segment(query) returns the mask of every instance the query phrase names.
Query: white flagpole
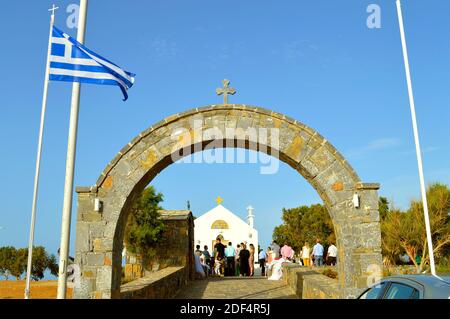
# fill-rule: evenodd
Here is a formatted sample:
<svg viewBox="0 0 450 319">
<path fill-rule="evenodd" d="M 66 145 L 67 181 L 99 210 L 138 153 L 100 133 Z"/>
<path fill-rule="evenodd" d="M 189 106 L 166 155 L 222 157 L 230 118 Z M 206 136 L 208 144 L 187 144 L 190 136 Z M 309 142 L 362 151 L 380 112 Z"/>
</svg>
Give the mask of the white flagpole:
<svg viewBox="0 0 450 319">
<path fill-rule="evenodd" d="M 34 184 L 34 188 L 32 206 L 31 223 L 30 227 L 29 242 L 28 253 L 27 270 L 25 292 L 25 299 L 29 299 L 30 295 L 30 281 L 32 265 L 32 259 L 34 236 L 36 215 L 36 211 L 38 190 L 40 171 L 40 163 L 41 159 L 43 135 L 45 122 L 45 117 L 48 93 L 49 73 L 51 46 L 51 40 L 55 16 L 55 11 L 59 8 L 54 5 L 48 10 L 52 12 L 50 22 L 50 26 L 48 46 L 46 66 L 44 85 L 42 104 L 38 145 L 36 164 Z"/>
<path fill-rule="evenodd" d="M 401 4 L 400 0 L 396 0 L 397 8 L 403 52 L 406 75 L 409 97 L 412 120 L 416 150 L 420 183 L 422 200 L 423 202 L 424 216 L 427 236 L 427 240 L 430 260 L 430 266 L 432 275 L 436 276 L 435 264 L 431 231 L 428 208 L 425 183 L 424 177 L 421 151 L 417 123 L 414 98 L 411 79 L 408 54 L 405 35 Z"/>
<path fill-rule="evenodd" d="M 69 252 L 71 215 L 73 192 L 75 161 L 79 106 L 81 85 L 77 82 L 73 83 L 71 105 L 70 121 L 68 141 L 68 146 L 66 164 L 66 169 L 64 193 L 63 211 L 61 231 L 61 237 L 60 256 L 58 282 L 57 299 L 66 299 L 67 273 L 67 264 Z M 88 0 L 80 0 L 79 19 L 78 26 L 77 41 L 84 45 L 85 37 L 86 22 L 87 14 Z"/>
</svg>

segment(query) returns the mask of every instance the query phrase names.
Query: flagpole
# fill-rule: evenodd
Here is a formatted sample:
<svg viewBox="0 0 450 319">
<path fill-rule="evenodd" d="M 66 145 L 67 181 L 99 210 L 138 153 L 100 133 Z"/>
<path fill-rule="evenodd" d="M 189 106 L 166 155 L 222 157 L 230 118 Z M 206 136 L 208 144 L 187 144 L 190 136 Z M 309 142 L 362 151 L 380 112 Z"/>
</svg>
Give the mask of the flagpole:
<svg viewBox="0 0 450 319">
<path fill-rule="evenodd" d="M 61 232 L 60 256 L 58 282 L 57 299 L 66 299 L 67 273 L 67 264 L 69 252 L 71 215 L 73 194 L 74 175 L 76 148 L 78 121 L 80 94 L 81 85 L 77 82 L 73 83 L 71 105 L 70 119 L 67 154 L 63 209 Z M 80 0 L 79 18 L 77 38 L 77 41 L 84 45 L 85 38 L 86 22 L 87 14 L 88 0 Z"/>
<path fill-rule="evenodd" d="M 42 145 L 45 122 L 45 118 L 47 102 L 49 78 L 51 45 L 51 40 L 55 16 L 55 11 L 59 8 L 54 5 L 48 10 L 52 12 L 50 19 L 50 27 L 48 45 L 46 66 L 45 75 L 41 114 L 39 134 L 37 155 L 35 173 L 32 207 L 29 241 L 28 253 L 27 270 L 25 290 L 25 299 L 29 299 L 30 295 L 30 281 L 32 266 L 32 258 L 34 238 L 36 215 L 36 211 L 40 170 L 40 165 L 42 150 Z"/>
<path fill-rule="evenodd" d="M 424 216 L 426 229 L 427 239 L 430 261 L 430 266 L 432 275 L 436 276 L 436 272 L 432 239 L 428 208 L 425 183 L 423 169 L 422 159 L 416 115 L 414 98 L 410 70 L 407 46 L 406 41 L 401 4 L 400 0 L 396 2 L 402 44 L 404 60 L 408 90 L 414 135 L 416 150 L 421 191 L 421 195 L 423 203 Z"/>
</svg>

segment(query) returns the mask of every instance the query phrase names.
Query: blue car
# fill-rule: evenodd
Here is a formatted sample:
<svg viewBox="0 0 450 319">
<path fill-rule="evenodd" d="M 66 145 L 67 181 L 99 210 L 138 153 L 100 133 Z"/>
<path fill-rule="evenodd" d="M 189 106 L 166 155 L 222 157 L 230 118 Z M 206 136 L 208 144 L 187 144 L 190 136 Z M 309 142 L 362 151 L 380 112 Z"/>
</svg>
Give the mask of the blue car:
<svg viewBox="0 0 450 319">
<path fill-rule="evenodd" d="M 402 276 L 395 276 L 383 278 L 381 281 L 369 288 L 360 295 L 357 299 L 450 299 L 450 277 L 443 277 L 439 278 L 429 275 L 406 275 Z"/>
</svg>

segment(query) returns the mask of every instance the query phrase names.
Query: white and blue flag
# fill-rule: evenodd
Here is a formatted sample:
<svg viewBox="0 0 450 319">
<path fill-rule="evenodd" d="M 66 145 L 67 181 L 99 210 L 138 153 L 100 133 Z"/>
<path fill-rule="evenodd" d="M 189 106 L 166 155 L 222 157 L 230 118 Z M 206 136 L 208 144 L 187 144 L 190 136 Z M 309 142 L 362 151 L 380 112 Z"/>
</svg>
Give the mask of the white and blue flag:
<svg viewBox="0 0 450 319">
<path fill-rule="evenodd" d="M 115 64 L 90 50 L 65 33 L 53 26 L 51 45 L 50 68 L 49 80 L 57 81 L 76 82 L 89 83 L 105 85 L 116 85 L 120 87 L 124 96 L 124 101 L 128 99 L 127 90 L 133 86 L 135 78 L 135 74 L 125 71 Z"/>
</svg>

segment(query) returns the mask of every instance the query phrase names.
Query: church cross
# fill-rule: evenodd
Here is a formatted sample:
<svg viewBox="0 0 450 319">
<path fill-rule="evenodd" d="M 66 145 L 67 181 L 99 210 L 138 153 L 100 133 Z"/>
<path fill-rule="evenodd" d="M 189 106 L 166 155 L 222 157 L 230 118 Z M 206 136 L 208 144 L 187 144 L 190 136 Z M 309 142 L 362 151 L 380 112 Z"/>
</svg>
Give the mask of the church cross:
<svg viewBox="0 0 450 319">
<path fill-rule="evenodd" d="M 219 195 L 216 200 L 219 206 L 220 204 L 221 206 L 221 204 L 223 200 Z"/>
<path fill-rule="evenodd" d="M 230 81 L 226 79 L 225 78 L 222 82 L 223 84 L 223 88 L 217 88 L 216 91 L 217 95 L 224 95 L 224 104 L 228 104 L 228 94 L 234 95 L 236 92 L 237 91 L 233 88 L 231 88 L 229 87 Z"/>
</svg>

